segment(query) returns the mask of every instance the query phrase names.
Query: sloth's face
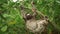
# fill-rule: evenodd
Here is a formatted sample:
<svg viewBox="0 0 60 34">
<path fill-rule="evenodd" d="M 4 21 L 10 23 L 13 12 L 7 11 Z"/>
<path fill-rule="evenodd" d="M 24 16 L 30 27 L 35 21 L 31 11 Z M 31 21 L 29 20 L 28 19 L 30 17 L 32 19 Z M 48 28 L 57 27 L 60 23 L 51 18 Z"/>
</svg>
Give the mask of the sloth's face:
<svg viewBox="0 0 60 34">
<path fill-rule="evenodd" d="M 30 14 L 26 14 L 26 19 L 29 20 L 33 18 L 34 17 Z"/>
</svg>

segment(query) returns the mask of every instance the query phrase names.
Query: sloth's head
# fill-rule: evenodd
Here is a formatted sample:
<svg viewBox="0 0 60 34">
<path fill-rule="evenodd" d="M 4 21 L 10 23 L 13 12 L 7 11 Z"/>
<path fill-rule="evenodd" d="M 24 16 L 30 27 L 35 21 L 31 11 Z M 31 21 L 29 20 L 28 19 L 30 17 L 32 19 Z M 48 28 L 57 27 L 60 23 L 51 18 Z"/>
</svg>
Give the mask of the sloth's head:
<svg viewBox="0 0 60 34">
<path fill-rule="evenodd" d="M 33 18 L 34 17 L 30 14 L 26 14 L 24 18 L 23 16 L 24 20 L 29 20 Z"/>
<path fill-rule="evenodd" d="M 27 14 L 25 15 L 27 20 L 32 19 L 34 17 L 30 14 Z"/>
</svg>

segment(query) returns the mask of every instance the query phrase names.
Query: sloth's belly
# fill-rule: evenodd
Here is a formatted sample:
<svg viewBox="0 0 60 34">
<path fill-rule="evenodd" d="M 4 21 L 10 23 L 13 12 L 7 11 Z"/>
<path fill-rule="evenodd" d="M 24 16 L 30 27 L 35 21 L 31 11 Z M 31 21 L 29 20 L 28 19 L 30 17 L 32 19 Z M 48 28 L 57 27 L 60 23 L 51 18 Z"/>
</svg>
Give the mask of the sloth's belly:
<svg viewBox="0 0 60 34">
<path fill-rule="evenodd" d="M 27 21 L 26 26 L 28 29 L 33 30 L 36 28 L 36 22 L 34 21 Z"/>
<path fill-rule="evenodd" d="M 26 23 L 26 27 L 33 32 L 37 32 L 41 31 L 41 33 L 44 29 L 44 27 L 40 20 L 36 20 L 38 21 L 27 21 Z"/>
</svg>

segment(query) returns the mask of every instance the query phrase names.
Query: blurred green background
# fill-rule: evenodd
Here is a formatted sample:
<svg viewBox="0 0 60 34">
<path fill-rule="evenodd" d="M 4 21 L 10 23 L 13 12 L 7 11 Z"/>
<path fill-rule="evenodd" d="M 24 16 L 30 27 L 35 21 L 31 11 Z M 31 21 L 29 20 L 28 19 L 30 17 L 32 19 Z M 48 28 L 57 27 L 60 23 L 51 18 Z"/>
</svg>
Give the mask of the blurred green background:
<svg viewBox="0 0 60 34">
<path fill-rule="evenodd" d="M 30 11 L 28 12 L 32 11 L 30 9 L 32 8 L 31 3 L 32 0 L 15 0 L 16 1 L 12 0 L 0 0 L 0 34 L 25 34 L 26 32 L 25 27 L 25 23 L 21 15 L 21 11 L 20 6 L 23 5 L 26 7 L 25 11 Z M 39 11 L 48 16 L 48 17 L 51 22 L 51 24 L 50 22 L 47 28 L 47 34 L 60 34 L 60 0 L 33 0 L 35 2 L 35 6 L 37 9 Z M 37 18 L 39 18 L 38 16 Z M 30 34 L 32 34 L 31 32 Z"/>
</svg>

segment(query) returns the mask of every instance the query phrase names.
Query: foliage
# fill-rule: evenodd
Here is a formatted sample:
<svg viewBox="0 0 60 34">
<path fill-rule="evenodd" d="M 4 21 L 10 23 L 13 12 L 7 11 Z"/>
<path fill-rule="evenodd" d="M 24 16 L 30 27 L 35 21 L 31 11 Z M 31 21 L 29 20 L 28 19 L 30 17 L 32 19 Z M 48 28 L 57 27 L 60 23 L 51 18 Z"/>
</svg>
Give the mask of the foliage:
<svg viewBox="0 0 60 34">
<path fill-rule="evenodd" d="M 18 0 L 17 2 L 14 2 L 10 0 L 0 0 L 0 34 L 25 34 L 26 32 L 25 27 L 25 23 L 23 19 L 22 18 L 20 11 L 21 11 L 20 6 L 22 5 L 28 9 L 26 9 L 24 10 L 30 12 L 32 8 L 31 3 L 32 0 L 27 0 L 21 1 Z M 59 22 L 60 18 L 60 11 L 59 13 L 60 9 L 60 1 L 58 0 L 33 0 L 35 2 L 35 6 L 38 11 L 41 12 L 47 16 L 48 16 L 48 17 L 51 22 L 51 24 L 50 22 L 47 28 L 47 33 L 49 34 L 53 33 L 51 32 L 56 30 L 58 33 L 59 34 L 60 34 L 59 31 L 60 33 L 60 20 Z M 38 16 L 37 18 L 39 18 Z"/>
</svg>

